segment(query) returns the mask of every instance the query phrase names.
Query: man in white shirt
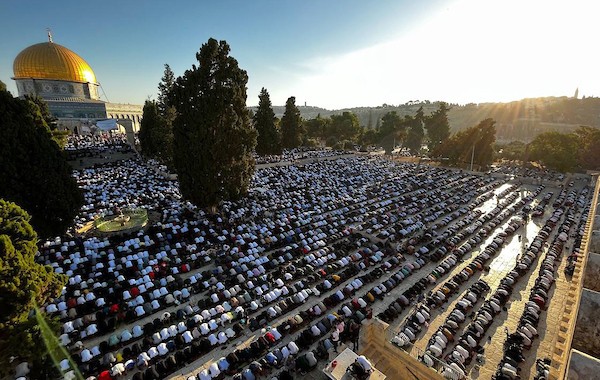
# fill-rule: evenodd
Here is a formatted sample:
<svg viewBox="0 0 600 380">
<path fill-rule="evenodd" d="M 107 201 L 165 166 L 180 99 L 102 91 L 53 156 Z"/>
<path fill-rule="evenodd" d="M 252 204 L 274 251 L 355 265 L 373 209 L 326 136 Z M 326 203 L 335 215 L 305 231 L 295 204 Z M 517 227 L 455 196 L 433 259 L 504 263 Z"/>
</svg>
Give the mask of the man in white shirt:
<svg viewBox="0 0 600 380">
<path fill-rule="evenodd" d="M 373 368 L 371 364 L 365 356 L 361 355 L 356 358 L 355 363 L 363 370 L 365 375 L 371 373 Z"/>
</svg>

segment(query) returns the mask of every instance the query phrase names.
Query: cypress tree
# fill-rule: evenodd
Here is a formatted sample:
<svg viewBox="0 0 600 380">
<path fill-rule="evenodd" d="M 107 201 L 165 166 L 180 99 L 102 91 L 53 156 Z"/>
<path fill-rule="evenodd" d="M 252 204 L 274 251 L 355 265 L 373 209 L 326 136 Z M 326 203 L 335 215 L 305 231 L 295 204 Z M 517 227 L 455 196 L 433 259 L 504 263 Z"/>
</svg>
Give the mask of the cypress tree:
<svg viewBox="0 0 600 380">
<path fill-rule="evenodd" d="M 165 68 L 163 76 L 158 86 L 158 95 L 157 104 L 159 112 L 161 116 L 165 116 L 168 108 L 172 106 L 170 103 L 170 93 L 174 87 L 175 81 L 175 76 L 169 65 L 165 64 L 164 66 Z"/>
<path fill-rule="evenodd" d="M 412 153 L 414 154 L 418 153 L 421 147 L 422 141 L 424 137 L 423 120 L 425 119 L 422 105 L 417 111 L 414 117 L 410 119 L 408 131 L 405 143 L 405 146 L 409 148 Z"/>
<path fill-rule="evenodd" d="M 214 212 L 220 201 L 237 199 L 246 194 L 255 168 L 253 154 L 256 143 L 256 132 L 251 126 L 246 105 L 246 86 L 248 78 L 246 71 L 239 68 L 237 60 L 229 55 L 230 48 L 226 41 L 218 41 L 211 38 L 204 44 L 196 55 L 199 65 L 194 65 L 177 79 L 171 93 L 172 104 L 178 110 L 173 124 L 174 140 L 174 164 L 177 172 L 182 195 L 200 207 L 207 207 Z"/>
<path fill-rule="evenodd" d="M 446 141 L 450 136 L 450 127 L 447 114 L 450 109 L 445 102 L 440 102 L 438 109 L 431 114 L 430 116 L 425 118 L 425 127 L 429 141 L 428 147 L 430 151 L 434 151 L 438 146 Z"/>
<path fill-rule="evenodd" d="M 164 145 L 163 121 L 159 115 L 156 101 L 146 100 L 143 109 L 143 115 L 140 127 L 139 137 L 142 153 L 144 156 L 152 158 L 159 158 L 161 149 Z"/>
<path fill-rule="evenodd" d="M 290 149 L 300 146 L 302 139 L 302 128 L 299 108 L 295 104 L 295 97 L 290 97 L 286 102 L 285 110 L 281 120 L 282 147 Z"/>
<path fill-rule="evenodd" d="M 258 133 L 256 151 L 258 155 L 281 154 L 281 141 L 275 122 L 276 120 L 270 99 L 269 94 L 265 88 L 262 88 L 259 97 L 259 103 L 257 111 L 253 118 L 255 128 Z"/>
<path fill-rule="evenodd" d="M 31 318 L 31 313 L 37 305 L 41 305 L 58 296 L 67 279 L 65 275 L 55 273 L 51 267 L 38 264 L 35 260 L 38 238 L 30 223 L 30 216 L 21 208 L 13 203 L 0 199 L 0 295 L 0 353 L 0 375 L 6 375 L 10 370 L 10 356 L 18 356 L 33 363 L 35 369 L 49 372 L 49 368 L 39 368 L 46 355 L 46 348 L 35 318 Z M 58 332 L 58 325 L 49 321 L 54 333 Z"/>
<path fill-rule="evenodd" d="M 83 202 L 83 197 L 74 178 L 71 176 L 72 170 L 58 145 L 54 142 L 49 128 L 35 103 L 15 98 L 8 92 L 0 90 L 0 129 L 2 133 L 0 140 L 0 197 L 18 204 L 30 214 L 32 224 L 37 232 L 44 237 L 60 235 L 71 225 Z"/>
</svg>

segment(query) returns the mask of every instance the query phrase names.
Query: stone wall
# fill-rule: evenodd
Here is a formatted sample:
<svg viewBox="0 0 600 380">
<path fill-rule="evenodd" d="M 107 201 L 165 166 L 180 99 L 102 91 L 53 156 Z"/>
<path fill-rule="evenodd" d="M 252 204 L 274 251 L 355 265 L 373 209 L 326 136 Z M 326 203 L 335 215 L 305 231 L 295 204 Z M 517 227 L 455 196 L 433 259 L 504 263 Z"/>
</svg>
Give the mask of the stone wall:
<svg viewBox="0 0 600 380">
<path fill-rule="evenodd" d="M 584 289 L 582 293 L 581 300 L 572 343 L 572 348 L 578 350 L 595 357 L 600 357 L 600 326 L 599 319 L 600 301 L 600 293 L 596 292 L 592 290 Z"/>
<path fill-rule="evenodd" d="M 585 271 L 584 280 L 583 287 L 600 293 L 600 254 L 594 253 L 589 253 L 589 256 Z"/>
<path fill-rule="evenodd" d="M 365 355 L 373 364 L 378 370 L 385 374 L 388 379 L 409 379 L 432 380 L 444 380 L 443 376 L 428 367 L 401 349 L 393 345 L 387 337 L 387 332 L 388 324 L 376 318 L 374 318 L 364 323 L 361 329 L 360 344 L 360 354 Z"/>
<path fill-rule="evenodd" d="M 600 380 L 600 371 L 599 373 L 600 364 L 599 360 L 576 350 L 573 350 L 571 354 L 567 376 L 567 380 Z"/>
</svg>

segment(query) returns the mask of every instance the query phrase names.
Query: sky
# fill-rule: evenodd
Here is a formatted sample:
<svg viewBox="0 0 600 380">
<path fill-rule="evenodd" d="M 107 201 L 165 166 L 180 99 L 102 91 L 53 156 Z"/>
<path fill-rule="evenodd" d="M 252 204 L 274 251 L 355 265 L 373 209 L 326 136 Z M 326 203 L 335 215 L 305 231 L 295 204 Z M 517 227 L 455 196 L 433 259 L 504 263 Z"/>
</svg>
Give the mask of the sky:
<svg viewBox="0 0 600 380">
<path fill-rule="evenodd" d="M 196 63 L 195 54 L 210 37 L 227 41 L 240 67 L 249 73 L 247 105 L 256 105 L 261 87 L 268 88 L 273 105 L 284 105 L 288 97 L 295 96 L 297 104 L 333 109 L 403 103 L 413 100 L 442 100 L 453 103 L 503 102 L 541 96 L 572 96 L 578 87 L 580 96 L 600 96 L 600 55 L 596 40 L 600 33 L 600 2 L 589 0 L 369 0 L 259 0 L 185 1 L 123 0 L 85 1 L 75 0 L 37 1 L 0 1 L 0 79 L 16 94 L 11 63 L 20 51 L 33 44 L 47 41 L 46 29 L 50 27 L 55 42 L 73 50 L 89 63 L 103 89 L 102 99 L 112 102 L 142 104 L 147 98 L 156 98 L 157 87 L 167 62 L 178 76 Z"/>
</svg>

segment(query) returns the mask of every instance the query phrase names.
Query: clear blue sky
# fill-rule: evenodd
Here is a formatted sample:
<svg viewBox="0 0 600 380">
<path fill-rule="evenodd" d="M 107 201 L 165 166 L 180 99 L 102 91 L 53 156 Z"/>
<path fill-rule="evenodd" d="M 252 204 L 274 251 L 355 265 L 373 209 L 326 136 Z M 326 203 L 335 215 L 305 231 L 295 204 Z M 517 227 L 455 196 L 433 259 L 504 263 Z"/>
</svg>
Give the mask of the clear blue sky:
<svg viewBox="0 0 600 380">
<path fill-rule="evenodd" d="M 261 86 L 268 88 L 274 104 L 283 105 L 288 96 L 296 95 L 298 103 L 333 108 L 401 103 L 416 99 L 445 100 L 455 102 L 506 101 L 529 96 L 571 95 L 579 85 L 581 94 L 600 95 L 600 83 L 596 71 L 599 64 L 594 39 L 600 32 L 595 19 L 599 7 L 591 1 L 445 0 L 407 1 L 324 0 L 288 1 L 284 0 L 206 1 L 22 1 L 0 1 L 0 78 L 16 94 L 12 73 L 12 61 L 20 51 L 31 44 L 46 41 L 46 27 L 51 28 L 56 42 L 76 52 L 90 64 L 110 101 L 142 104 L 147 97 L 156 97 L 156 89 L 166 63 L 170 64 L 176 75 L 180 75 L 195 62 L 195 53 L 208 38 L 225 39 L 231 46 L 231 54 L 248 73 L 248 105 L 256 105 Z"/>
</svg>

